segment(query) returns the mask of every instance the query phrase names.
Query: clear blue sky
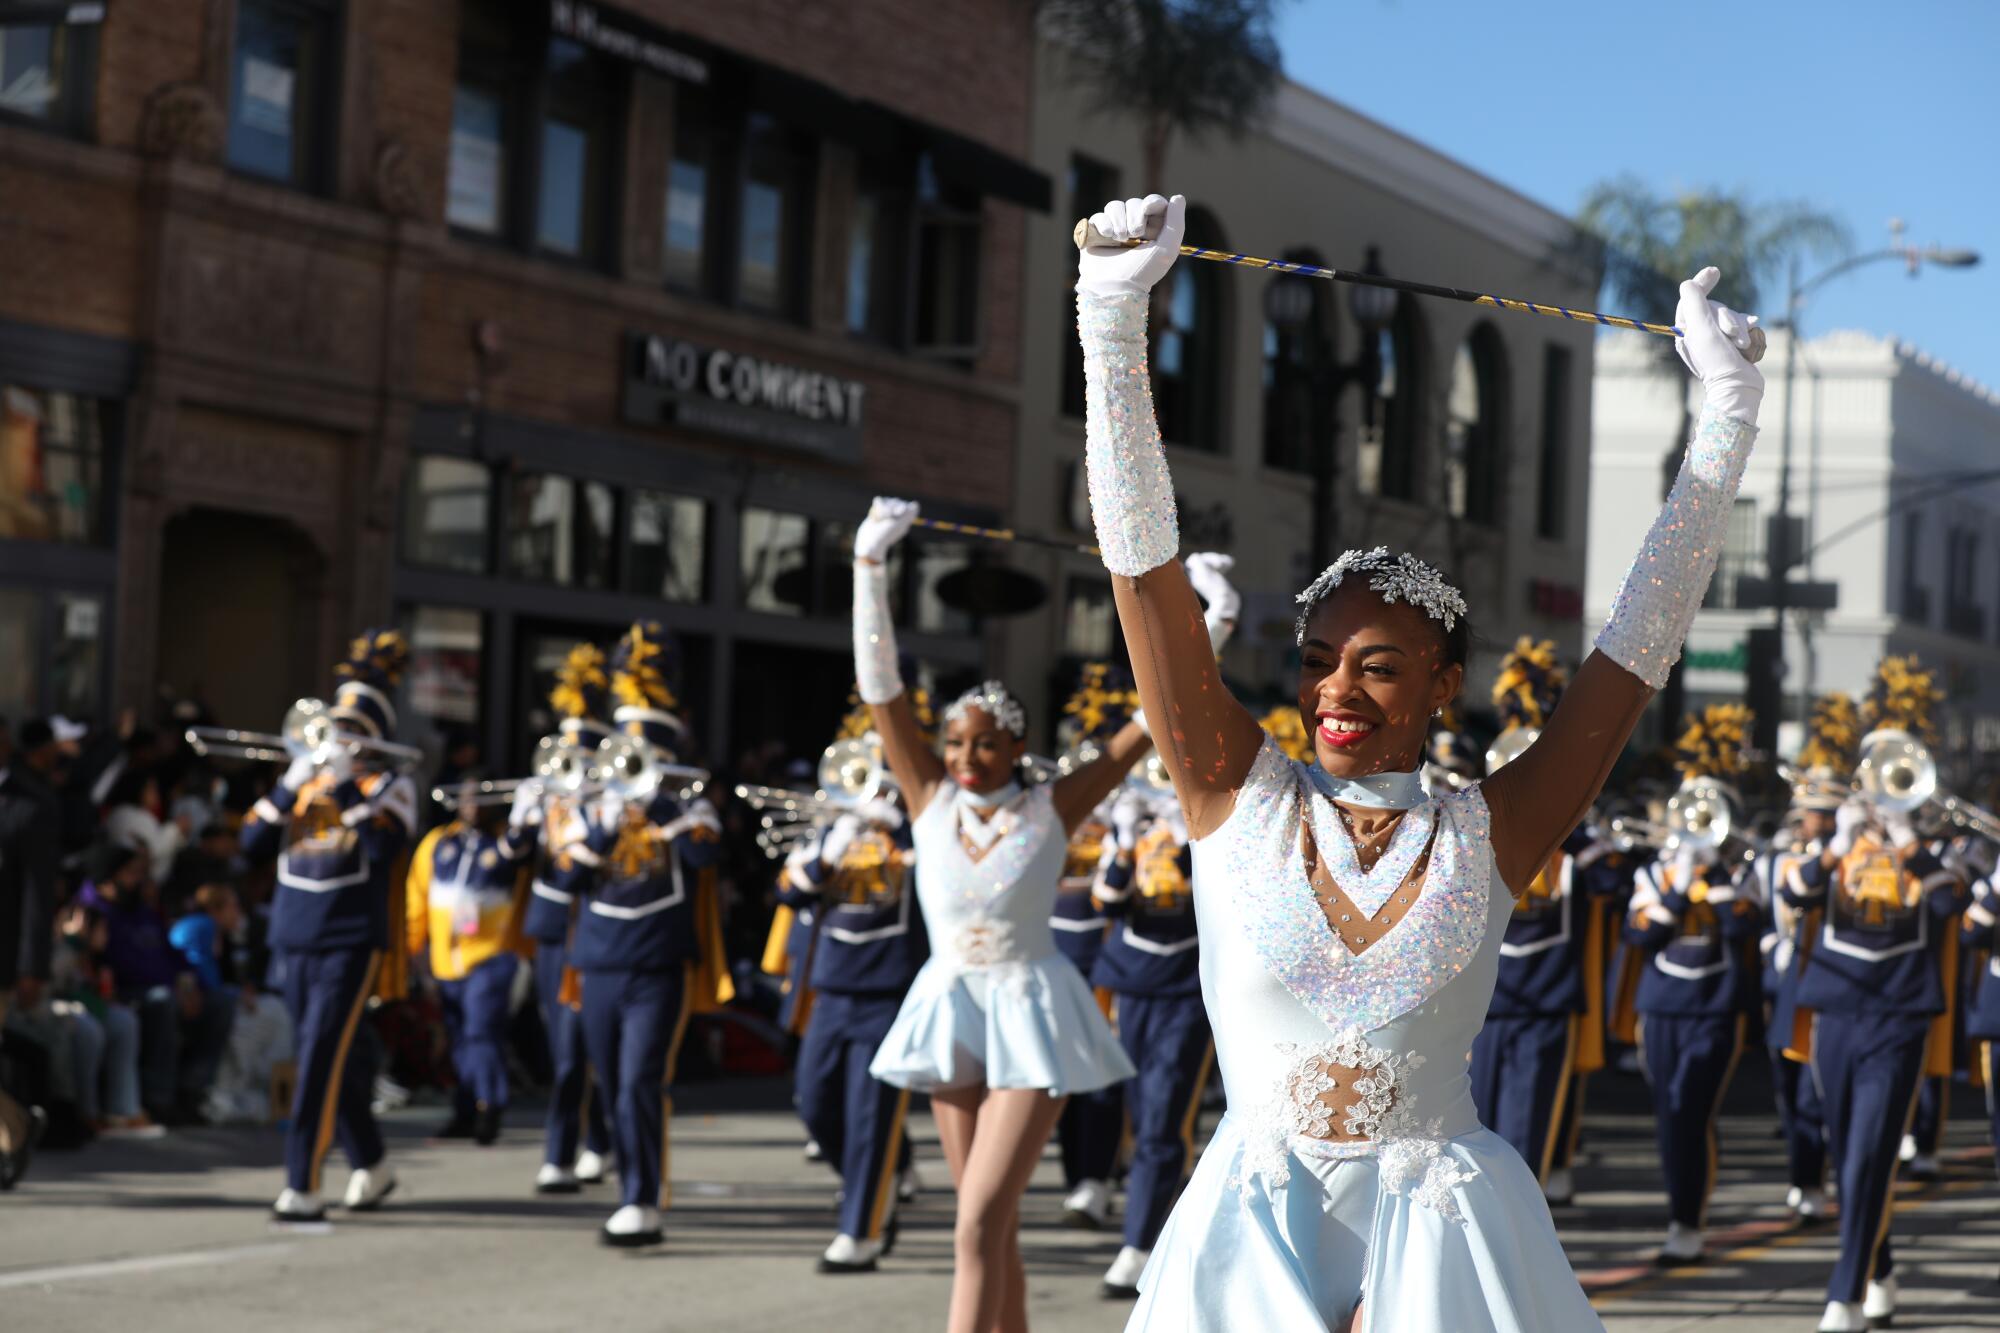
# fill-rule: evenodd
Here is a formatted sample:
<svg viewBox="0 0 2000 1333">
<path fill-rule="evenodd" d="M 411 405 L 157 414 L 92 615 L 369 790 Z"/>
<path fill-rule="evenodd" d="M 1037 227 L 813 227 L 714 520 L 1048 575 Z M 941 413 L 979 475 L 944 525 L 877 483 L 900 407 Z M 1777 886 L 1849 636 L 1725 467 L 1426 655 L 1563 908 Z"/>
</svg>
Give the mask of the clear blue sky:
<svg viewBox="0 0 2000 1333">
<path fill-rule="evenodd" d="M 1709 186 L 1746 189 L 1761 199 L 1800 198 L 1846 219 L 1859 250 L 1886 246 L 1888 218 L 1904 217 L 1911 240 L 1977 248 L 1985 261 L 1974 271 L 1927 269 L 1914 281 L 1888 261 L 1834 280 L 1815 294 L 1800 318 L 1808 336 L 1839 327 L 1899 336 L 1986 383 L 2000 388 L 2000 0 L 1685 0 L 1665 5 L 1622 0 L 1293 0 L 1279 10 L 1278 33 L 1287 74 L 1567 215 L 1599 179 L 1632 172 L 1660 190 Z M 1619 312 L 1660 319 L 1664 312 Z"/>
</svg>

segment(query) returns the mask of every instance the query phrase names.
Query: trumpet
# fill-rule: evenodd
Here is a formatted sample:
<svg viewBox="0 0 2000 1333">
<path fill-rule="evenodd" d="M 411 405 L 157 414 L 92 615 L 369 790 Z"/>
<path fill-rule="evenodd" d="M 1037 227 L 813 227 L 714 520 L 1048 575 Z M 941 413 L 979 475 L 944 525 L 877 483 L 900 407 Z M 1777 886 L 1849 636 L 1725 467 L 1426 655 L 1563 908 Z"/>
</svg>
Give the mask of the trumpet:
<svg viewBox="0 0 2000 1333">
<path fill-rule="evenodd" d="M 299 758 L 307 758 L 317 765 L 326 765 L 342 750 L 356 758 L 366 758 L 397 769 L 408 769 L 423 761 L 423 752 L 415 747 L 358 735 L 338 729 L 323 700 L 311 697 L 298 699 L 287 713 L 277 733 L 208 726 L 191 726 L 184 731 L 185 741 L 198 755 L 239 758 L 260 762 L 288 763 Z"/>
<path fill-rule="evenodd" d="M 690 800 L 702 794 L 712 777 L 709 770 L 676 764 L 659 748 L 637 737 L 622 735 L 605 738 L 599 745 L 594 780 L 600 789 L 627 801 L 648 801 L 671 779 L 680 781 L 678 793 L 682 800 Z"/>
<path fill-rule="evenodd" d="M 1928 806 L 1936 806 L 1940 816 L 1952 825 L 1988 839 L 2000 841 L 2000 816 L 1940 789 L 1938 768 L 1931 750 L 1908 732 L 1882 729 L 1868 738 L 1853 777 L 1857 793 L 1882 812 L 1907 814 Z"/>
<path fill-rule="evenodd" d="M 1709 779 L 1689 778 L 1669 800 L 1666 811 L 1666 824 L 1676 844 L 1712 851 L 1719 850 L 1730 840 L 1734 822 L 1728 798 L 1719 784 Z"/>
<path fill-rule="evenodd" d="M 816 772 L 818 789 L 811 791 L 747 784 L 736 785 L 734 793 L 761 814 L 755 838 L 761 850 L 774 859 L 783 859 L 803 841 L 840 815 L 878 798 L 886 787 L 893 786 L 878 739 L 868 736 L 838 741 L 824 750 Z"/>
<path fill-rule="evenodd" d="M 484 780 L 474 784 L 469 794 L 463 784 L 456 787 L 437 786 L 432 789 L 432 799 L 442 805 L 469 803 L 475 806 L 511 804 L 525 787 L 573 799 L 598 793 L 605 785 L 598 778 L 592 750 L 561 733 L 543 736 L 537 743 L 532 777 Z"/>
</svg>

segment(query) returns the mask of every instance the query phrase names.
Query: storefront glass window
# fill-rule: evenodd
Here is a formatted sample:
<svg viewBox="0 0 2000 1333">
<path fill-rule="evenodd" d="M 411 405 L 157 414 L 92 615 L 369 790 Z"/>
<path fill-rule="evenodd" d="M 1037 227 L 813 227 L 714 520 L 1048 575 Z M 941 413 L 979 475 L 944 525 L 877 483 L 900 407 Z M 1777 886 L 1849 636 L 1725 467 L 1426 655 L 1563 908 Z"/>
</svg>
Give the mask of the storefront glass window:
<svg viewBox="0 0 2000 1333">
<path fill-rule="evenodd" d="M 455 91 L 450 143 L 447 218 L 451 225 L 487 234 L 498 234 L 502 228 L 505 187 L 505 160 L 504 109 L 498 92 L 461 84 Z"/>
<path fill-rule="evenodd" d="M 320 152 L 322 86 L 330 49 L 330 15 L 312 0 L 239 0 L 235 35 L 227 155 L 230 166 L 264 178 L 310 186 Z"/>
<path fill-rule="evenodd" d="M 56 598 L 56 636 L 51 661 L 52 711 L 73 717 L 87 717 L 98 713 L 102 667 L 103 604 L 101 598 L 85 594 L 59 593 Z"/>
<path fill-rule="evenodd" d="M 630 544 L 624 585 L 627 591 L 658 597 L 670 602 L 693 603 L 706 599 L 707 505 L 698 499 L 650 491 L 634 491 L 631 496 L 629 524 Z"/>
<path fill-rule="evenodd" d="M 454 458 L 425 455 L 414 459 L 407 482 L 403 558 L 409 564 L 472 574 L 487 573 L 490 478 L 485 465 Z"/>
<path fill-rule="evenodd" d="M 914 628 L 927 632 L 946 634 L 968 633 L 975 627 L 972 617 L 947 605 L 938 595 L 937 588 L 943 579 L 971 565 L 971 548 L 962 542 L 919 543 L 913 548 L 916 575 Z"/>
<path fill-rule="evenodd" d="M 102 539 L 104 447 L 101 403 L 69 394 L 44 392 L 0 384 L 0 539 L 92 544 Z"/>
<path fill-rule="evenodd" d="M 0 717 L 17 728 L 22 719 L 41 714 L 36 672 L 40 657 L 41 598 L 35 593 L 26 589 L 0 588 L 0 642 L 8 645 L 7 651 L 0 653 Z"/>
<path fill-rule="evenodd" d="M 804 516 L 751 507 L 744 510 L 741 523 L 740 556 L 744 605 L 750 610 L 797 616 L 806 614 L 810 591 L 809 565 L 811 525 Z"/>
<path fill-rule="evenodd" d="M 825 618 L 847 619 L 851 616 L 853 584 L 852 572 L 854 529 L 850 523 L 824 520 L 815 525 L 815 579 L 817 590 L 812 613 Z"/>
<path fill-rule="evenodd" d="M 513 478 L 508 491 L 507 571 L 511 576 L 591 588 L 610 586 L 616 496 L 608 485 L 543 474 L 523 474 Z"/>
<path fill-rule="evenodd" d="M 1063 624 L 1063 648 L 1065 653 L 1091 660 L 1109 660 L 1113 651 L 1116 638 L 1116 612 L 1111 588 L 1107 583 L 1073 578 L 1068 585 Z"/>
<path fill-rule="evenodd" d="M 479 612 L 464 609 L 423 606 L 410 610 L 406 622 L 410 653 L 408 676 L 408 710 L 417 721 L 404 738 L 436 750 L 435 742 L 447 731 L 476 729 L 480 719 L 480 688 L 483 675 L 483 626 Z"/>
</svg>

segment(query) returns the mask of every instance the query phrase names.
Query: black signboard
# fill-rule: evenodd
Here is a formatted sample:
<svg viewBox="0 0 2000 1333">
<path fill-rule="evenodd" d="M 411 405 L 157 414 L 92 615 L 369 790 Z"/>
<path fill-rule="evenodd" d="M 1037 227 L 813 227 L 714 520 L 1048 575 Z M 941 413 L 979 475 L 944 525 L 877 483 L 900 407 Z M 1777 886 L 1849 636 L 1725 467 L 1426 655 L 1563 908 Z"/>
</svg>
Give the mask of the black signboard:
<svg viewBox="0 0 2000 1333">
<path fill-rule="evenodd" d="M 770 359 L 753 353 L 706 346 L 662 335 L 633 332 L 626 334 L 622 416 L 628 423 L 651 426 L 668 425 L 812 453 L 842 462 L 859 463 L 866 385 L 859 381 Z"/>
</svg>

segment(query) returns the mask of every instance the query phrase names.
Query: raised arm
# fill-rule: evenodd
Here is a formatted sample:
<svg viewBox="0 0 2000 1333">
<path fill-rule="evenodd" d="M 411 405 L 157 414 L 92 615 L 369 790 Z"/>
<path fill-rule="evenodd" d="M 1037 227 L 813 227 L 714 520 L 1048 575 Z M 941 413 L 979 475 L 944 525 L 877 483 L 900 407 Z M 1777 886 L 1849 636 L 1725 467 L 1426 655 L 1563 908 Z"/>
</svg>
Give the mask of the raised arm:
<svg viewBox="0 0 2000 1333">
<path fill-rule="evenodd" d="M 942 761 L 926 742 L 901 678 L 884 562 L 889 551 L 908 532 L 918 514 L 918 506 L 910 501 L 877 497 L 855 536 L 853 631 L 857 688 L 867 706 L 893 776 L 904 792 L 912 820 L 926 808 L 945 776 Z"/>
<path fill-rule="evenodd" d="M 1495 854 L 1504 883 L 1518 892 L 1594 802 L 1652 694 L 1664 685 L 1707 589 L 1726 537 L 1728 520 L 1756 434 L 1755 422 L 1763 392 L 1763 377 L 1743 355 L 1753 321 L 1707 300 L 1720 275 L 1709 267 L 1682 285 L 1676 321 L 1685 334 L 1675 345 L 1706 391 L 1703 411 L 1673 487 L 1629 571 L 1595 645 L 1538 740 L 1483 787 L 1492 812 Z"/>
<path fill-rule="evenodd" d="M 1143 725 L 1137 720 L 1128 723 L 1112 736 L 1096 760 L 1054 781 L 1051 796 L 1057 815 L 1071 834 L 1121 782 L 1152 745 L 1151 739 Z"/>
<path fill-rule="evenodd" d="M 1195 838 L 1212 831 L 1224 821 L 1264 739 L 1256 719 L 1227 692 L 1217 667 L 1203 610 L 1178 555 L 1179 537 L 1172 486 L 1152 404 L 1147 357 L 1148 292 L 1171 269 L 1182 236 L 1185 200 L 1154 197 L 1112 202 L 1091 220 L 1094 230 L 1114 241 L 1145 237 L 1147 245 L 1090 247 L 1082 252 L 1077 288 L 1079 329 L 1086 374 L 1087 468 L 1093 515 L 1142 703 Z"/>
</svg>

